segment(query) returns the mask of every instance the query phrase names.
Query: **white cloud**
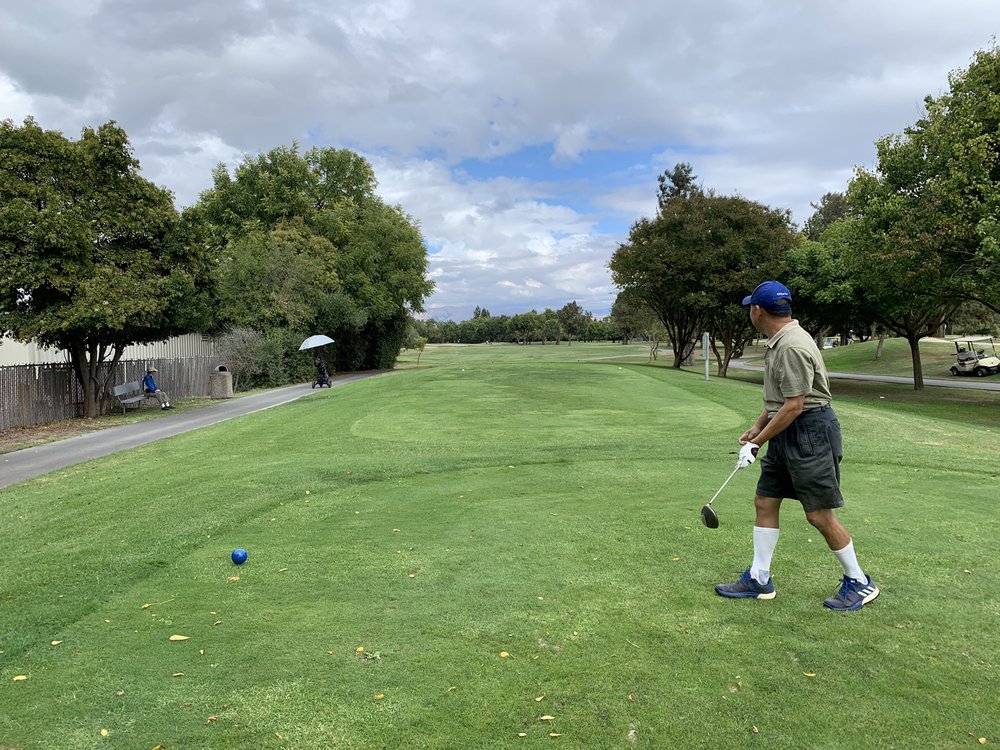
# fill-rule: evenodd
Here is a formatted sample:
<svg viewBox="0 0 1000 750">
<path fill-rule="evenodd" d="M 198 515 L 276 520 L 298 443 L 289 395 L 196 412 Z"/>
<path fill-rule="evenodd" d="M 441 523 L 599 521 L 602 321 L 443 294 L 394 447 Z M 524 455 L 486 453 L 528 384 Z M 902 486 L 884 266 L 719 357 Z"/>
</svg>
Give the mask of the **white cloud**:
<svg viewBox="0 0 1000 750">
<path fill-rule="evenodd" d="M 946 89 L 948 71 L 963 67 L 1000 27 L 1000 5 L 990 0 L 915 3 L 898 0 L 787 4 L 758 0 L 721 0 L 711 3 L 651 3 L 646 0 L 483 0 L 477 3 L 454 0 L 246 0 L 224 4 L 185 0 L 155 4 L 116 0 L 44 0 L 0 8 L 0 115 L 18 120 L 31 113 L 44 126 L 73 135 L 113 117 L 129 132 L 148 177 L 174 190 L 181 205 L 191 204 L 210 183 L 211 166 L 292 142 L 354 148 L 373 159 L 383 195 L 419 219 L 434 254 L 430 263 L 439 289 L 428 305 L 447 310 L 560 305 L 571 299 L 606 310 L 614 296 L 604 264 L 635 217 L 653 213 L 657 173 L 679 161 L 689 161 L 705 185 L 792 210 L 801 223 L 822 193 L 844 188 L 855 164 L 871 165 L 874 139 L 900 130 L 920 116 L 922 97 Z M 466 175 L 456 168 L 464 159 L 497 159 L 540 144 L 550 149 L 541 164 L 505 159 L 501 176 Z M 631 168 L 607 170 L 593 154 L 598 149 L 623 149 L 639 155 Z"/>
</svg>

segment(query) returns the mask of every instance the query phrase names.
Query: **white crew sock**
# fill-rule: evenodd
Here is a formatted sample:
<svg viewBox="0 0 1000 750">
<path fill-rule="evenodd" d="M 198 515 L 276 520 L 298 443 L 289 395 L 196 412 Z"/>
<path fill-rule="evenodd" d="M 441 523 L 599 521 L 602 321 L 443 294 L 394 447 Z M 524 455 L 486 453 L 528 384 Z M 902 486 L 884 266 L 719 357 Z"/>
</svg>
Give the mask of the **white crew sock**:
<svg viewBox="0 0 1000 750">
<path fill-rule="evenodd" d="M 840 550 L 834 550 L 833 552 L 840 562 L 847 577 L 854 579 L 862 583 L 867 583 L 868 579 L 867 575 L 862 571 L 857 560 L 852 539 L 847 546 Z"/>
<path fill-rule="evenodd" d="M 765 586 L 770 578 L 770 564 L 779 536 L 779 529 L 754 526 L 754 556 L 750 571 L 751 577 L 759 583 Z"/>
</svg>

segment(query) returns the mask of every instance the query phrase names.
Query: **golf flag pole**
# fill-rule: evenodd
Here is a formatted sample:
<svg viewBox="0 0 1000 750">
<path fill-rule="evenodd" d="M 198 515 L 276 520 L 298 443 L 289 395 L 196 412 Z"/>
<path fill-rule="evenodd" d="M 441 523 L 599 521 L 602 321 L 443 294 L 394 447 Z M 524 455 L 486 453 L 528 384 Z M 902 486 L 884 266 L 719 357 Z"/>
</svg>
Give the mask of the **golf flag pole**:
<svg viewBox="0 0 1000 750">
<path fill-rule="evenodd" d="M 703 333 L 702 340 L 702 346 L 704 358 L 704 365 L 705 379 L 709 381 L 709 371 L 710 367 L 709 362 L 709 334 L 707 331 Z"/>
</svg>

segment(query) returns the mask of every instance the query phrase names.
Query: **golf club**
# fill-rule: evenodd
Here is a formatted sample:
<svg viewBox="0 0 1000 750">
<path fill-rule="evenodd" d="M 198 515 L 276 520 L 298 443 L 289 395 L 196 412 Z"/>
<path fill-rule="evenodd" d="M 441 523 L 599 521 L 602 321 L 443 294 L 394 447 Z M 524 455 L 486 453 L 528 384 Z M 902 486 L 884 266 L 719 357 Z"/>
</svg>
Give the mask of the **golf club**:
<svg viewBox="0 0 1000 750">
<path fill-rule="evenodd" d="M 709 528 L 718 528 L 719 524 L 719 520 L 717 515 L 711 506 L 715 500 L 739 470 L 741 467 L 737 466 L 725 481 L 709 502 L 702 508 L 701 513 L 702 519 L 705 525 Z"/>
</svg>

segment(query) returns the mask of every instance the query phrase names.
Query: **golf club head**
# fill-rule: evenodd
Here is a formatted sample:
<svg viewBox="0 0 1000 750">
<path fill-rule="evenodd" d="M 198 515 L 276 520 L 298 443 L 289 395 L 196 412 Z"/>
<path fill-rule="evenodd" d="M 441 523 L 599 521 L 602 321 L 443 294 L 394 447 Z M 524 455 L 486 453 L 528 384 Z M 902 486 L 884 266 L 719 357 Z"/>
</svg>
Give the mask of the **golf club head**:
<svg viewBox="0 0 1000 750">
<path fill-rule="evenodd" d="M 701 510 L 701 517 L 706 527 L 714 529 L 719 527 L 719 520 L 717 515 L 714 510 L 710 505 L 706 504 Z"/>
</svg>

